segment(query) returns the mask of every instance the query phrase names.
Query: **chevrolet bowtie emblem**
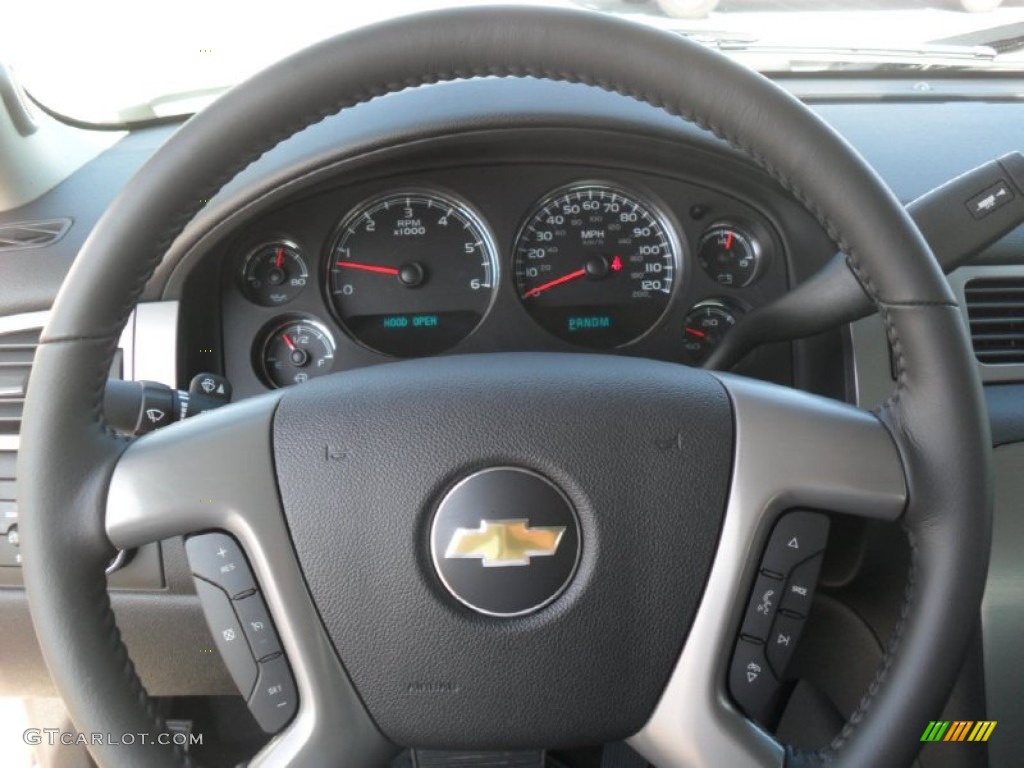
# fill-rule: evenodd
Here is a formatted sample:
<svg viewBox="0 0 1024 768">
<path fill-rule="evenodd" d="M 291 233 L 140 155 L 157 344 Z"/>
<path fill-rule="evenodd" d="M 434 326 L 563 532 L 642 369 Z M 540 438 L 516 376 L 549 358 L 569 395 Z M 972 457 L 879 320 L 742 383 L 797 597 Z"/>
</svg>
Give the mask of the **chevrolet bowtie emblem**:
<svg viewBox="0 0 1024 768">
<path fill-rule="evenodd" d="M 482 560 L 482 565 L 486 567 L 528 566 L 532 557 L 551 556 L 555 554 L 566 528 L 562 526 L 540 527 L 530 527 L 527 519 L 509 520 L 482 520 L 478 528 L 456 528 L 445 554 L 445 558 L 474 558 Z"/>
</svg>

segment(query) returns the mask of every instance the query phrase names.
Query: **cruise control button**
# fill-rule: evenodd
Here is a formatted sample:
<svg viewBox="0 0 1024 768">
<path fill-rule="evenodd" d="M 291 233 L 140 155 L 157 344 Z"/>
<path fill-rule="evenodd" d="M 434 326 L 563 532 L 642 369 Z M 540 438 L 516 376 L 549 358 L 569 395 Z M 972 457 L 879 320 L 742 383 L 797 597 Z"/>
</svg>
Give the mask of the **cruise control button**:
<svg viewBox="0 0 1024 768">
<path fill-rule="evenodd" d="M 253 654 L 257 660 L 263 659 L 281 652 L 281 647 L 268 611 L 260 594 L 258 593 L 234 602 L 234 607 Z"/>
<path fill-rule="evenodd" d="M 253 717 L 266 733 L 276 733 L 291 719 L 297 709 L 297 694 L 294 680 L 284 655 L 259 663 L 259 675 L 256 686 L 248 700 L 248 704 Z"/>
<path fill-rule="evenodd" d="M 779 579 L 761 573 L 756 580 L 744 618 L 741 630 L 741 635 L 763 641 L 767 638 L 782 596 L 783 582 Z"/>
<path fill-rule="evenodd" d="M 772 534 L 762 562 L 762 569 L 776 573 L 783 577 L 787 576 L 795 565 L 824 550 L 827 540 L 829 521 L 825 514 L 799 511 L 786 514 L 778 521 Z"/>
<path fill-rule="evenodd" d="M 764 722 L 769 718 L 778 692 L 778 681 L 770 668 L 765 658 L 764 646 L 742 639 L 737 642 L 730 670 L 729 685 L 732 695 L 743 710 L 749 717 Z"/>
<path fill-rule="evenodd" d="M 195 587 L 200 599 L 204 614 L 217 647 L 228 671 L 242 695 L 248 697 L 252 691 L 257 675 L 257 665 L 230 601 L 223 590 L 196 578 Z"/>
<path fill-rule="evenodd" d="M 768 661 L 777 677 L 782 678 L 791 659 L 803 628 L 804 622 L 803 618 L 780 613 L 776 619 L 766 644 L 766 652 Z"/>
<path fill-rule="evenodd" d="M 193 574 L 220 587 L 232 598 L 237 598 L 256 590 L 256 585 L 242 550 L 232 537 L 222 533 L 210 533 L 190 537 L 185 543 L 188 560 Z"/>
<path fill-rule="evenodd" d="M 781 609 L 804 617 L 808 616 L 822 562 L 823 556 L 819 555 L 801 563 L 794 568 L 787 582 L 782 598 Z"/>
</svg>

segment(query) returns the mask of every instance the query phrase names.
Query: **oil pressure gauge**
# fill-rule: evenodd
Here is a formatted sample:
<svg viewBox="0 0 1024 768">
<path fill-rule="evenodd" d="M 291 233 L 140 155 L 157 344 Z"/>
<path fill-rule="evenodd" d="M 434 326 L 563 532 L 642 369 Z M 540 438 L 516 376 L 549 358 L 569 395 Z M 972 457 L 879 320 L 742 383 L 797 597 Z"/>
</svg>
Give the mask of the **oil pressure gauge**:
<svg viewBox="0 0 1024 768">
<path fill-rule="evenodd" d="M 278 306 L 289 302 L 298 296 L 308 282 L 308 268 L 299 248 L 296 244 L 289 241 L 282 240 L 263 244 L 250 252 L 246 258 L 243 269 L 243 288 L 246 295 L 252 302 L 265 306 Z"/>
</svg>

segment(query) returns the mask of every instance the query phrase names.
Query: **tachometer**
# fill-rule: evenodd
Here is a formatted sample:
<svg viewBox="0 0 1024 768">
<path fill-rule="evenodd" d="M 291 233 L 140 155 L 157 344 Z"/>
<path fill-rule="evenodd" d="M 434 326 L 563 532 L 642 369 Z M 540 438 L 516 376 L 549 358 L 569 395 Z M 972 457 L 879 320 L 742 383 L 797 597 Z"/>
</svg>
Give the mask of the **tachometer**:
<svg viewBox="0 0 1024 768">
<path fill-rule="evenodd" d="M 338 318 L 350 335 L 365 346 L 386 354 L 404 357 L 433 354 L 451 348 L 475 329 L 490 305 L 497 274 L 493 243 L 483 223 L 464 203 L 439 192 L 405 191 L 386 194 L 360 205 L 344 218 L 330 252 L 328 268 L 329 298 Z"/>
<path fill-rule="evenodd" d="M 631 343 L 652 330 L 667 309 L 676 278 L 678 250 L 672 230 L 652 203 L 617 187 L 599 183 L 580 183 L 555 191 L 539 203 L 524 224 L 515 247 L 514 270 L 517 293 L 526 309 L 541 326 L 560 338 L 586 347 L 609 348 Z"/>
</svg>

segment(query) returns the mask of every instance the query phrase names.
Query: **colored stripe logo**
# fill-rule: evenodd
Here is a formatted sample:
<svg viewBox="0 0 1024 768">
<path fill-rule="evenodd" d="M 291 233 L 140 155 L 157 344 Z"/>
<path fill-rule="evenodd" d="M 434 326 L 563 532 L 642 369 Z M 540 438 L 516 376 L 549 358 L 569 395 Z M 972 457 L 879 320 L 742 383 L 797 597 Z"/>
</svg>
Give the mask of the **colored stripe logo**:
<svg viewBox="0 0 1024 768">
<path fill-rule="evenodd" d="M 998 721 L 931 721 L 920 738 L 921 742 L 937 742 L 941 741 L 954 742 L 984 742 L 988 741 Z"/>
</svg>

